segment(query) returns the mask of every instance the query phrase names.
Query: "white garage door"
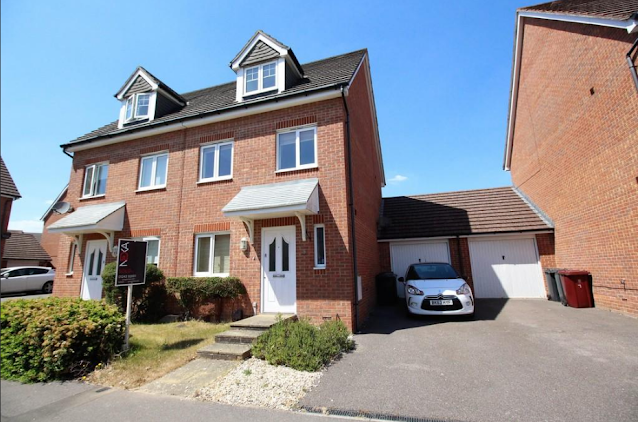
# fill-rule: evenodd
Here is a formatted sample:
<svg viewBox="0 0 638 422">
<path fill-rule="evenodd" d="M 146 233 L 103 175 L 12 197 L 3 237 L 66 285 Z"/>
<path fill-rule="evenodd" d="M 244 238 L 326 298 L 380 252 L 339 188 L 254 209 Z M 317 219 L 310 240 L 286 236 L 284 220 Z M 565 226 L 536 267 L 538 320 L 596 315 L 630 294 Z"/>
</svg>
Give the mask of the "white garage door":
<svg viewBox="0 0 638 422">
<path fill-rule="evenodd" d="M 477 298 L 539 298 L 546 297 L 543 275 L 538 257 L 535 240 L 531 238 L 517 239 L 483 240 L 469 240 L 469 246 L 475 294 Z"/>
<path fill-rule="evenodd" d="M 390 244 L 392 265 L 392 271 L 399 277 L 404 277 L 406 270 L 410 264 L 421 262 L 445 262 L 450 263 L 449 250 L 447 240 L 440 242 L 401 243 Z M 403 283 L 397 283 L 397 292 L 400 297 L 404 297 Z"/>
</svg>

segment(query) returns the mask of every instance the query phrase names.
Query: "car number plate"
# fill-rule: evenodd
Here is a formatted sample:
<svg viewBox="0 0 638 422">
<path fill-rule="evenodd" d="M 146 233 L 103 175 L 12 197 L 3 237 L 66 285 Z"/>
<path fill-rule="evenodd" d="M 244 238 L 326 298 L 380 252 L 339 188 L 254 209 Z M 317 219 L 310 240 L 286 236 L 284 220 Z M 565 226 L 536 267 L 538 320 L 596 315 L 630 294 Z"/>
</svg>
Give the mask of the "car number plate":
<svg viewBox="0 0 638 422">
<path fill-rule="evenodd" d="M 454 301 L 450 300 L 430 300 L 430 305 L 435 306 L 441 306 L 452 305 Z"/>
</svg>

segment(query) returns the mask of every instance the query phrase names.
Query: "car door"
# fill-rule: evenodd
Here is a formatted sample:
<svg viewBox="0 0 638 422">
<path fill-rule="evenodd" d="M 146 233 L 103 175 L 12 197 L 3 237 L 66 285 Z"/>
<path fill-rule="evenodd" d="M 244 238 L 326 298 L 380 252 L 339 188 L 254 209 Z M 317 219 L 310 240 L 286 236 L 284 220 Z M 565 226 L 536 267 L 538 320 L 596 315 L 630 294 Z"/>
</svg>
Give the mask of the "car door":
<svg viewBox="0 0 638 422">
<path fill-rule="evenodd" d="M 41 290 L 45 282 L 48 281 L 48 269 L 42 268 L 30 268 L 30 274 L 26 278 L 26 288 L 30 291 L 34 291 Z"/>
<path fill-rule="evenodd" d="M 5 293 L 24 292 L 26 289 L 25 269 L 15 269 L 17 270 L 12 270 L 7 273 L 6 278 L 2 278 L 0 282 L 1 286 L 1 292 Z"/>
</svg>

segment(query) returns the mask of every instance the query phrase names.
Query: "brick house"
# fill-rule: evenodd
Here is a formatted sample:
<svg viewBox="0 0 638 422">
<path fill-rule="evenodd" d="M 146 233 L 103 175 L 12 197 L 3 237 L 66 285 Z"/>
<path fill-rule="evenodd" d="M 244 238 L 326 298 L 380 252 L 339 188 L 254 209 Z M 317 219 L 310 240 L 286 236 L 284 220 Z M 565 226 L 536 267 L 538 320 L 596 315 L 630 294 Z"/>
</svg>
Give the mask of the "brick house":
<svg viewBox="0 0 638 422">
<path fill-rule="evenodd" d="M 1 231 L 0 250 L 4 253 L 6 240 L 11 237 L 11 233 L 8 230 L 8 225 L 10 218 L 11 210 L 13 202 L 21 197 L 21 196 L 4 162 L 0 156 L 0 201 L 1 223 Z"/>
<path fill-rule="evenodd" d="M 54 269 L 60 268 L 66 271 L 65 263 L 59 262 L 58 258 L 58 254 L 60 238 L 63 235 L 59 233 L 50 233 L 48 230 L 48 226 L 63 217 L 63 215 L 54 211 L 54 206 L 60 202 L 66 201 L 68 186 L 65 186 L 64 188 L 52 203 L 47 209 L 41 218 L 43 222 L 43 231 L 40 238 L 40 243 L 42 247 L 50 257 L 51 265 Z"/>
<path fill-rule="evenodd" d="M 555 264 L 559 267 L 591 271 L 596 306 L 638 316 L 638 85 L 634 85 L 638 31 L 638 1 L 565 0 L 519 9 L 516 18 L 516 33 L 508 128 L 503 168 L 511 172 L 513 184 L 543 210 L 554 223 Z"/>
<path fill-rule="evenodd" d="M 101 298 L 101 267 L 113 260 L 112 249 L 120 237 L 149 240 L 148 262 L 156 263 L 167 276 L 237 276 L 246 284 L 248 295 L 243 307 L 244 315 L 267 312 L 293 312 L 317 322 L 338 317 L 352 329 L 365 319 L 374 301 L 374 277 L 379 271 L 376 231 L 384 176 L 368 54 L 361 50 L 301 65 L 290 48 L 259 30 L 230 62 L 236 81 L 180 95 L 145 69 L 138 67 L 115 95 L 121 104 L 118 120 L 61 146 L 74 156 L 66 198 L 74 211 L 45 226 L 48 233 L 61 233 L 57 256 L 60 267 L 55 276 L 54 295 Z"/>
</svg>

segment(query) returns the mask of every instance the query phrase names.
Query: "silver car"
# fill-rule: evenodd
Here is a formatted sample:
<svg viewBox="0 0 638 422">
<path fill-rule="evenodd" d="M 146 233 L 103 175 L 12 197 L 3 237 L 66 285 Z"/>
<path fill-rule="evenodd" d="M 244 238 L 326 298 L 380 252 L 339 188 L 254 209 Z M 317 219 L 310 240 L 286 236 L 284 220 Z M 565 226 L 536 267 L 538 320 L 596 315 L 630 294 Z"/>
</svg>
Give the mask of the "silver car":
<svg viewBox="0 0 638 422">
<path fill-rule="evenodd" d="M 404 277 L 397 279 L 404 284 L 407 310 L 409 315 L 465 315 L 471 318 L 474 314 L 474 297 L 468 284 L 456 272 L 451 265 L 444 263 L 417 263 L 409 266 Z"/>
<path fill-rule="evenodd" d="M 0 270 L 0 294 L 33 291 L 40 291 L 47 294 L 52 293 L 53 287 L 53 282 L 55 275 L 55 270 L 48 267 L 40 267 L 31 266 L 27 267 L 11 267 Z"/>
</svg>

